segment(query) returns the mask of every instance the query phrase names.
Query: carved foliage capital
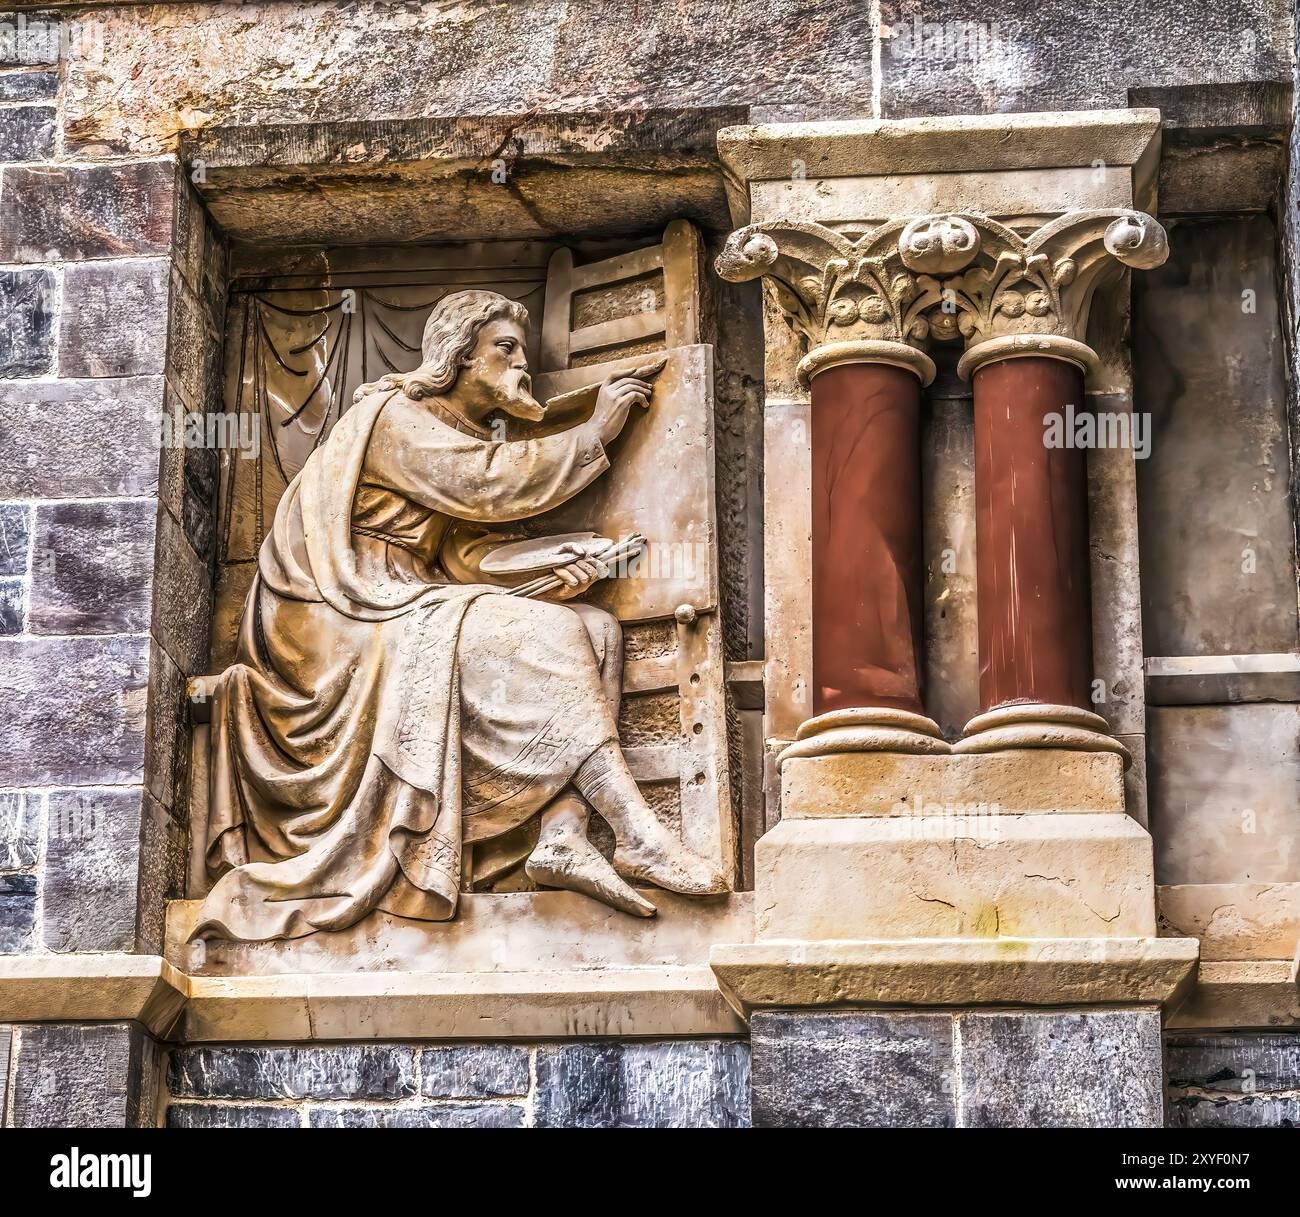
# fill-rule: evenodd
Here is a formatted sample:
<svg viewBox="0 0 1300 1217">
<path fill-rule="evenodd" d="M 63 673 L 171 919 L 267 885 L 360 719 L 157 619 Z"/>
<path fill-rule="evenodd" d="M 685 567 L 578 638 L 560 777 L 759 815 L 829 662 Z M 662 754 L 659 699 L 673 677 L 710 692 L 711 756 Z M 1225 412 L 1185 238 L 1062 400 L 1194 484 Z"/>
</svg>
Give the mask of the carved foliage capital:
<svg viewBox="0 0 1300 1217">
<path fill-rule="evenodd" d="M 939 283 L 930 275 L 917 273 L 904 262 L 899 242 L 906 225 L 901 221 L 882 226 L 855 241 L 830 228 L 814 223 L 773 221 L 750 225 L 732 233 L 714 265 L 724 279 L 739 282 L 762 277 L 781 309 L 810 352 L 825 345 L 860 341 L 904 343 L 921 349 L 930 331 L 926 311 L 939 302 Z"/>
<path fill-rule="evenodd" d="M 1099 282 L 1125 268 L 1148 269 L 1162 264 L 1169 254 L 1165 230 L 1150 215 L 1124 209 L 1071 211 L 1027 234 L 978 214 L 925 218 L 931 230 L 957 225 L 973 230 L 978 240 L 969 243 L 970 256 L 960 265 L 956 253 L 946 261 L 948 273 L 942 278 L 939 305 L 929 314 L 934 338 L 964 338 L 968 347 L 991 340 L 1036 336 L 1058 337 L 1080 343 L 1085 340 L 1091 301 Z"/>
<path fill-rule="evenodd" d="M 1124 268 L 1150 269 L 1166 261 L 1168 250 L 1166 231 L 1151 216 L 1124 208 L 1068 212 L 1028 234 L 976 213 L 930 215 L 887 223 L 855 240 L 821 224 L 775 221 L 751 225 L 732 233 L 715 265 L 720 276 L 737 282 L 762 276 L 809 351 L 825 345 L 866 340 L 903 343 L 923 350 L 927 339 L 964 339 L 968 348 L 996 339 L 1009 344 L 1032 336 L 1062 339 L 1068 347 L 1084 343 L 1092 297 L 1100 281 Z"/>
</svg>

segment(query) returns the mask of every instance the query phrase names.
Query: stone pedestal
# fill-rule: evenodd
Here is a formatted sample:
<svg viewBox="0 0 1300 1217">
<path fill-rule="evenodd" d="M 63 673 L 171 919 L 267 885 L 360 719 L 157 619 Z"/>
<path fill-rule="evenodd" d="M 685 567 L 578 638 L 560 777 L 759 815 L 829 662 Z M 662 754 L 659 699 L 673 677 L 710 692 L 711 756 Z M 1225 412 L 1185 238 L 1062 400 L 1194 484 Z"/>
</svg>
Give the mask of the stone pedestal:
<svg viewBox="0 0 1300 1217">
<path fill-rule="evenodd" d="M 1196 940 L 1158 937 L 1151 838 L 1124 810 L 1123 759 L 1115 753 L 1034 747 L 989 753 L 917 754 L 861 753 L 789 758 L 782 767 L 782 821 L 757 844 L 754 942 L 714 947 L 710 960 L 723 992 L 753 1026 L 755 1124 L 1151 1126 L 1161 1124 L 1160 1009 L 1185 997 L 1197 964 Z"/>
</svg>

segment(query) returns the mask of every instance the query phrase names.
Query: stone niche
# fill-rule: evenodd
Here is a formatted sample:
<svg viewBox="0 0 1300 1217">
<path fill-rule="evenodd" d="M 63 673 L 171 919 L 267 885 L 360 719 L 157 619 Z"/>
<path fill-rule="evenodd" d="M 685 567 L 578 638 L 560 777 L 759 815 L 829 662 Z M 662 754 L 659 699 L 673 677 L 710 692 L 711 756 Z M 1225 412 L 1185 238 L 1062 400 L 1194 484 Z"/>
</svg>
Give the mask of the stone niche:
<svg viewBox="0 0 1300 1217">
<path fill-rule="evenodd" d="M 528 357 L 536 396 L 577 400 L 570 423 L 592 408 L 580 390 L 665 352 L 661 397 L 673 405 L 638 417 L 609 452 L 620 479 L 599 482 L 547 517 L 548 531 L 644 532 L 651 541 L 649 578 L 610 581 L 590 597 L 623 623 L 625 656 L 619 738 L 633 775 L 657 817 L 725 875 L 731 893 L 701 901 L 656 892 L 657 918 L 637 920 L 570 892 L 538 890 L 519 865 L 502 871 L 467 849 L 458 915 L 450 922 L 420 922 L 376 912 L 348 930 L 271 943 L 188 942 L 209 879 L 204 860 L 209 749 L 209 680 L 192 679 L 188 711 L 191 853 L 185 898 L 168 908 L 166 958 L 191 979 L 179 1036 L 187 1041 L 481 1035 L 487 1018 L 494 1036 L 716 1034 L 742 1030 L 707 967 L 709 946 L 753 933 L 748 878 L 753 840 L 763 832 L 761 729 L 753 661 L 761 649 L 761 552 L 748 541 L 758 533 L 760 329 L 757 289 L 719 283 L 706 269 L 729 224 L 713 140 L 734 114 L 699 112 L 607 120 L 551 119 L 507 131 L 463 120 L 258 130 L 205 130 L 185 150 L 201 205 L 222 234 L 229 259 L 220 385 L 211 398 L 234 444 L 222 450 L 213 500 L 211 674 L 229 665 L 258 553 L 286 485 L 347 409 L 357 386 L 417 366 L 423 321 L 441 296 L 467 288 L 492 289 L 526 306 L 531 318 Z M 590 839 L 608 858 L 615 844 L 607 825 L 593 814 Z"/>
</svg>

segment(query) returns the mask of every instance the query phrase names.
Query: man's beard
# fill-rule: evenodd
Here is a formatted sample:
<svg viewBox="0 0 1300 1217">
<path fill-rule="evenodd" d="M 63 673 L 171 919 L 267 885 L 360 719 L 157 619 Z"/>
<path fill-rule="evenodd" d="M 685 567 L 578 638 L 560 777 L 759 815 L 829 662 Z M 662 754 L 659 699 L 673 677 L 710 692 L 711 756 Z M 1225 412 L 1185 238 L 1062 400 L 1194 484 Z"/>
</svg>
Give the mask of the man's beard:
<svg viewBox="0 0 1300 1217">
<path fill-rule="evenodd" d="M 529 390 L 530 380 L 524 377 L 513 392 L 502 385 L 499 394 L 500 400 L 499 407 L 515 418 L 526 421 L 539 422 L 545 418 L 546 411 L 544 406 L 534 398 Z"/>
</svg>

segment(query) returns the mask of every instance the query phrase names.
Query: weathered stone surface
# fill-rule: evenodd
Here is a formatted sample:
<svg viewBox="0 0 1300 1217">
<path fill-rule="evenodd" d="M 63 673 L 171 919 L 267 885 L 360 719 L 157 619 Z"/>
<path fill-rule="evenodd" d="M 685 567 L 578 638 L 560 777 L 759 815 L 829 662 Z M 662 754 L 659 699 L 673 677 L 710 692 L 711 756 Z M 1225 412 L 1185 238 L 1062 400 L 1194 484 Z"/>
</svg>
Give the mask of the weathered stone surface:
<svg viewBox="0 0 1300 1217">
<path fill-rule="evenodd" d="M 25 869 L 34 866 L 40 853 L 42 795 L 23 791 L 0 792 L 0 871 Z"/>
<path fill-rule="evenodd" d="M 136 950 L 161 955 L 164 945 L 167 901 L 183 898 L 187 860 L 187 834 L 184 826 L 170 816 L 158 801 L 146 792 L 144 796 L 140 847 L 136 931 Z"/>
<path fill-rule="evenodd" d="M 0 66 L 57 64 L 64 33 L 64 23 L 57 13 L 49 11 L 40 12 L 6 11 L 0 12 Z"/>
<path fill-rule="evenodd" d="M 959 1016 L 961 1123 L 966 1127 L 1160 1127 L 1163 1122 L 1163 1085 L 1159 1010 L 1154 1007 L 1113 1010 L 971 1013 Z"/>
<path fill-rule="evenodd" d="M 168 253 L 170 247 L 173 212 L 173 165 L 170 159 L 86 168 L 59 166 L 5 168 L 0 201 L 0 262 L 21 262 L 88 259 Z"/>
<path fill-rule="evenodd" d="M 55 951 L 131 951 L 135 948 L 143 791 L 138 788 L 118 790 L 62 790 L 49 793 L 47 806 L 48 830 L 43 878 L 42 937 L 47 949 Z"/>
<path fill-rule="evenodd" d="M 1295 797 L 1300 785 L 1300 704 L 1254 704 L 1148 707 L 1150 800 L 1157 883 L 1168 884 L 1300 883 L 1300 804 Z"/>
<path fill-rule="evenodd" d="M 53 106 L 15 106 L 6 108 L 3 121 L 0 125 L 0 162 L 42 161 L 52 157 L 55 149 L 56 111 Z"/>
<path fill-rule="evenodd" d="M 57 73 L 52 71 L 20 71 L 0 74 L 0 101 L 31 101 L 51 99 L 56 95 L 58 83 Z"/>
<path fill-rule="evenodd" d="M 238 13 L 221 4 L 201 4 L 143 14 L 128 7 L 103 9 L 104 40 L 115 52 L 102 63 L 69 62 L 67 139 L 71 145 L 93 155 L 160 149 L 177 128 L 210 124 L 241 125 L 424 115 L 517 114 L 530 108 L 608 110 L 700 105 L 763 104 L 776 115 L 833 117 L 869 113 L 872 22 L 867 8 L 837 0 L 771 0 L 763 4 L 694 0 L 636 9 L 614 0 L 595 0 L 576 9 L 557 0 L 501 8 L 468 1 L 441 8 L 394 9 L 382 4 L 255 4 Z M 388 51 L 375 57 L 377 39 Z"/>
<path fill-rule="evenodd" d="M 0 640 L 0 670 L 5 676 L 5 730 L 0 733 L 0 786 L 127 784 L 139 781 L 143 762 L 147 664 L 147 650 L 144 638 L 119 637 Z"/>
<path fill-rule="evenodd" d="M 168 314 L 169 336 L 167 340 L 169 381 L 179 392 L 188 410 L 199 412 L 217 408 L 216 403 L 220 398 L 219 374 L 221 349 L 215 326 L 207 323 L 202 303 L 177 271 L 173 278 L 170 310 Z"/>
<path fill-rule="evenodd" d="M 1133 279 L 1135 399 L 1150 415 L 1151 453 L 1137 464 L 1144 640 L 1147 656 L 1183 656 L 1294 651 L 1297 641 L 1293 524 L 1285 471 L 1288 467 L 1284 335 L 1277 304 L 1276 230 L 1269 216 L 1180 222 L 1166 264 Z"/>
<path fill-rule="evenodd" d="M 0 954 L 22 953 L 31 949 L 34 937 L 37 878 L 32 873 L 16 874 L 0 874 Z"/>
<path fill-rule="evenodd" d="M 753 1085 L 753 1118 L 755 1127 L 952 1127 L 956 1122 L 952 1052 L 953 1032 L 951 1016 L 945 1013 L 833 1011 L 770 1011 L 755 1014 L 752 1021 Z"/>
<path fill-rule="evenodd" d="M 1169 1126 L 1176 1128 L 1300 1128 L 1300 1099 L 1292 1097 L 1282 1098 L 1249 1098 L 1232 1101 L 1224 1099 L 1211 1100 L 1194 1096 L 1181 1096 L 1171 1099 L 1169 1107 Z"/>
<path fill-rule="evenodd" d="M 183 1103 L 170 1105 L 167 1110 L 166 1123 L 168 1128 L 194 1129 L 233 1128 L 301 1128 L 301 1115 L 297 1108 L 232 1104 Z"/>
<path fill-rule="evenodd" d="M 435 1098 L 489 1098 L 525 1095 L 530 1087 L 528 1050 L 524 1048 L 504 1044 L 444 1046 L 425 1049 L 421 1054 L 422 1083 L 421 1094 Z"/>
<path fill-rule="evenodd" d="M 84 263 L 67 266 L 64 273 L 64 301 L 59 343 L 59 369 L 63 377 L 131 376 L 163 372 L 166 358 L 170 265 L 170 259 L 156 258 Z"/>
<path fill-rule="evenodd" d="M 0 576 L 25 576 L 27 569 L 31 510 L 26 504 L 0 504 Z"/>
<path fill-rule="evenodd" d="M 0 635 L 13 635 L 22 633 L 26 591 L 26 580 L 14 578 L 0 579 Z"/>
<path fill-rule="evenodd" d="M 1179 1035 L 1169 1036 L 1165 1045 L 1170 1090 L 1195 1091 L 1214 1097 L 1300 1091 L 1300 1034 L 1293 1032 L 1278 1033 Z"/>
<path fill-rule="evenodd" d="M 71 380 L 11 383 L 0 396 L 0 498 L 69 498 L 152 494 L 157 490 L 159 462 L 158 440 L 163 388 L 161 376 L 103 380 Z"/>
<path fill-rule="evenodd" d="M 37 506 L 33 550 L 42 557 L 33 566 L 29 630 L 33 633 L 60 634 L 134 633 L 147 631 L 151 614 L 155 524 L 159 509 L 153 500 L 122 500 L 111 502 L 66 502 Z"/>
<path fill-rule="evenodd" d="M 11 1083 L 14 1127 L 59 1127 L 63 1128 L 126 1127 L 138 1125 L 148 1105 L 143 1093 L 150 1088 L 148 1037 L 134 1024 L 112 1023 L 91 1025 L 61 1024 L 29 1024 L 20 1028 Z"/>
<path fill-rule="evenodd" d="M 435 1103 L 418 1107 L 383 1107 L 315 1108 L 309 1114 L 310 1127 L 317 1128 L 520 1128 L 524 1126 L 525 1113 L 522 1104 Z"/>
<path fill-rule="evenodd" d="M 920 0 L 881 0 L 881 104 L 883 117 L 1125 107 L 1129 86 L 1246 80 L 1290 80 L 1290 33 L 1284 10 L 1264 0 L 1233 0 L 1213 6 L 1161 7 L 1158 19 L 1116 23 L 1105 4 L 1067 0 L 1021 0 L 992 9 L 976 0 L 957 0 L 940 6 Z"/>
<path fill-rule="evenodd" d="M 168 1079 L 170 1094 L 181 1098 L 367 1100 L 406 1098 L 416 1094 L 415 1054 L 411 1047 L 388 1044 L 322 1045 L 283 1047 L 193 1047 L 174 1050 L 170 1059 Z"/>
<path fill-rule="evenodd" d="M 154 636 L 185 675 L 206 673 L 210 646 L 210 628 L 212 601 L 212 584 L 207 567 L 193 551 L 180 526 L 166 510 L 158 513 L 152 622 L 151 627 Z"/>
<path fill-rule="evenodd" d="M 748 1125 L 749 1052 L 741 1041 L 687 1041 L 652 1043 L 575 1043 L 537 1049 L 535 1119 L 537 1127 L 738 1127 Z"/>
<path fill-rule="evenodd" d="M 150 640 L 150 683 L 146 737 L 145 774 L 146 785 L 154 799 L 169 812 L 178 813 L 188 805 L 188 782 L 190 734 L 185 676 L 157 642 Z"/>
<path fill-rule="evenodd" d="M 6 1115 L 8 1111 L 8 1084 L 14 1028 L 10 1025 L 0 1025 L 0 1128 L 4 1125 Z"/>
<path fill-rule="evenodd" d="M 0 378 L 40 376 L 50 371 L 53 353 L 54 281 L 51 271 L 42 269 L 0 271 Z"/>
</svg>

